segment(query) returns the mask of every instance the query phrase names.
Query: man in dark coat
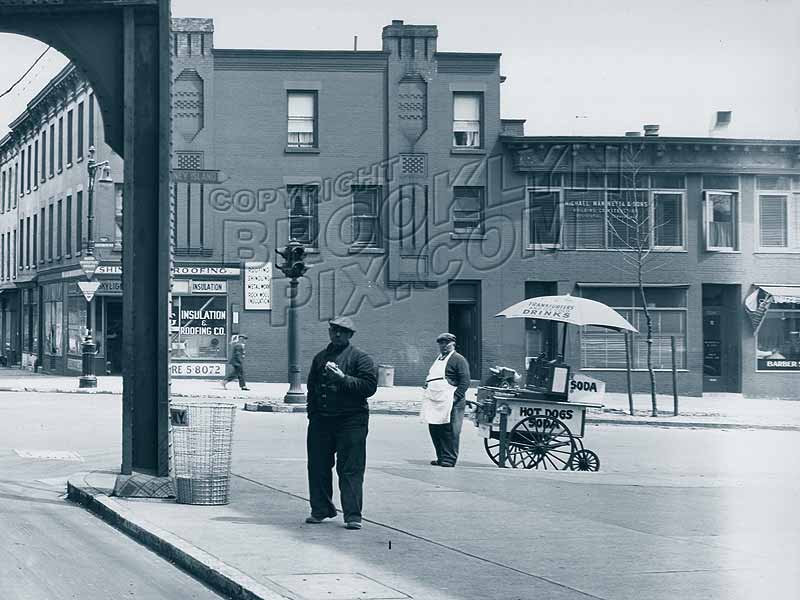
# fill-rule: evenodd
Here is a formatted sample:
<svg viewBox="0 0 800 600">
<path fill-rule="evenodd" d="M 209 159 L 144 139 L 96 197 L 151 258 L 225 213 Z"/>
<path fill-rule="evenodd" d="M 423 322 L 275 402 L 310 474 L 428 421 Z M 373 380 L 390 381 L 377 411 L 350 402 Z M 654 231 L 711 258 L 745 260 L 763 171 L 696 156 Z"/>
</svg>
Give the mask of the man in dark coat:
<svg viewBox="0 0 800 600">
<path fill-rule="evenodd" d="M 248 335 L 240 334 L 233 341 L 231 349 L 231 355 L 228 361 L 231 369 L 223 381 L 223 388 L 226 388 L 227 384 L 233 380 L 238 378 L 238 382 L 241 390 L 248 391 L 249 389 L 246 385 L 243 364 L 245 352 L 245 342 L 248 338 Z"/>
<path fill-rule="evenodd" d="M 465 396 L 470 384 L 470 371 L 468 362 L 462 355 L 455 351 L 456 336 L 451 333 L 442 333 L 436 339 L 440 353 L 436 360 L 447 360 L 444 376 L 448 383 L 455 388 L 453 392 L 453 401 L 449 423 L 437 424 L 428 424 L 429 431 L 436 453 L 437 458 L 430 464 L 445 467 L 454 467 L 457 461 L 459 451 L 460 437 L 466 404 Z"/>
<path fill-rule="evenodd" d="M 330 344 L 314 357 L 307 379 L 307 414 L 309 422 L 307 433 L 307 462 L 311 514 L 305 521 L 314 525 L 338 514 L 332 500 L 332 467 L 336 464 L 343 515 L 346 529 L 360 529 L 362 524 L 363 481 L 366 463 L 366 444 L 369 416 L 367 399 L 377 390 L 377 370 L 371 357 L 349 343 L 356 329 L 349 317 L 338 317 L 329 322 Z"/>
</svg>

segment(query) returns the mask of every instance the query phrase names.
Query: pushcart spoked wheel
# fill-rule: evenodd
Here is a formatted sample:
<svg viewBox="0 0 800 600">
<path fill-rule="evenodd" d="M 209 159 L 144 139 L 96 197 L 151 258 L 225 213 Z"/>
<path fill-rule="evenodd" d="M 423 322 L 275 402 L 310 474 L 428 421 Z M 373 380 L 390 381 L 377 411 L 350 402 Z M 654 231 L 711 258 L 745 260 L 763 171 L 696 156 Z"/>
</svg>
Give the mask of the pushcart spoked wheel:
<svg viewBox="0 0 800 600">
<path fill-rule="evenodd" d="M 569 468 L 577 448 L 575 440 L 567 425 L 555 417 L 531 416 L 523 419 L 516 423 L 509 433 L 508 454 L 508 462 L 513 468 L 565 470 Z"/>
<path fill-rule="evenodd" d="M 571 470 L 576 471 L 588 471 L 595 472 L 599 471 L 600 465 L 599 457 L 594 451 L 582 448 L 575 452 L 569 465 Z"/>
</svg>

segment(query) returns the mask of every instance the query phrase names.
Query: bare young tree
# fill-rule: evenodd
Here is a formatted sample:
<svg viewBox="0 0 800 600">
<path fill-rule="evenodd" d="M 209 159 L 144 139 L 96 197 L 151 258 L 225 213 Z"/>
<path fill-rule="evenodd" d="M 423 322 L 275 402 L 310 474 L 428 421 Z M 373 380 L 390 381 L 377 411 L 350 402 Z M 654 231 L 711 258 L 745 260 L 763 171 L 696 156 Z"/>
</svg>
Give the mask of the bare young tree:
<svg viewBox="0 0 800 600">
<path fill-rule="evenodd" d="M 654 264 L 652 251 L 654 238 L 657 229 L 668 224 L 654 222 L 648 191 L 639 189 L 638 183 L 645 177 L 640 172 L 647 156 L 648 147 L 642 142 L 622 145 L 619 155 L 620 190 L 608 191 L 606 211 L 606 217 L 609 234 L 608 242 L 609 246 L 622 250 L 623 272 L 635 279 L 646 323 L 647 367 L 649 375 L 652 416 L 657 416 L 656 386 L 652 355 L 653 351 L 653 320 L 648 305 L 645 284 L 647 274 L 662 268 L 666 263 Z"/>
</svg>

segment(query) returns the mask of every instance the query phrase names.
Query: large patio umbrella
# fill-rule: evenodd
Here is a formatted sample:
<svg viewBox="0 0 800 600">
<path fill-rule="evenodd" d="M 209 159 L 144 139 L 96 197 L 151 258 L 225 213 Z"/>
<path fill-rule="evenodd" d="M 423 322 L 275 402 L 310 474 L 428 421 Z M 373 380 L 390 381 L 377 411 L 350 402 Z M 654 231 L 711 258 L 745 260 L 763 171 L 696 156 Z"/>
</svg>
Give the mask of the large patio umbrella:
<svg viewBox="0 0 800 600">
<path fill-rule="evenodd" d="M 617 331 L 628 331 L 637 332 L 636 328 L 611 307 L 596 301 L 579 297 L 568 295 L 543 296 L 527 299 L 510 306 L 496 315 L 497 317 L 516 318 L 525 318 L 555 321 L 564 323 L 562 338 L 561 356 L 563 360 L 567 324 L 599 326 Z"/>
</svg>

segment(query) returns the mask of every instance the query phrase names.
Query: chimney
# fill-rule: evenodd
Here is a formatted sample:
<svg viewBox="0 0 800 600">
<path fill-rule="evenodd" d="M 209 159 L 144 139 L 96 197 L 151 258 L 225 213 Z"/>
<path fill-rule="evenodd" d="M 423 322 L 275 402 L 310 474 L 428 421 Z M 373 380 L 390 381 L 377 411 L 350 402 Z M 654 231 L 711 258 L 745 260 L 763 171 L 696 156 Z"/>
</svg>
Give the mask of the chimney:
<svg viewBox="0 0 800 600">
<path fill-rule="evenodd" d="M 732 121 L 732 111 L 716 111 L 713 124 L 708 134 L 713 137 L 721 137 L 727 135 Z"/>
<path fill-rule="evenodd" d="M 659 124 L 647 124 L 643 126 L 644 132 L 645 137 L 654 137 L 659 135 Z"/>
<path fill-rule="evenodd" d="M 431 60 L 436 51 L 438 32 L 436 25 L 405 25 L 403 20 L 393 20 L 391 24 L 384 27 L 382 35 L 383 39 L 383 50 L 389 52 L 396 58 L 403 60 Z"/>
</svg>

